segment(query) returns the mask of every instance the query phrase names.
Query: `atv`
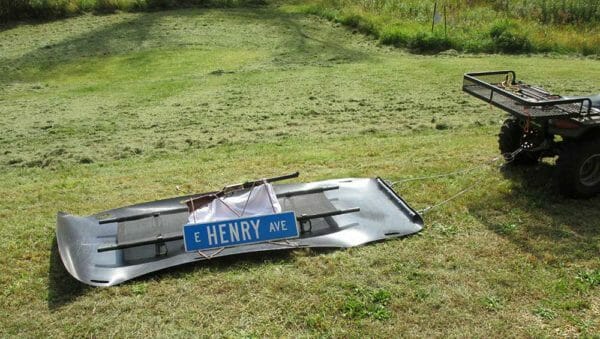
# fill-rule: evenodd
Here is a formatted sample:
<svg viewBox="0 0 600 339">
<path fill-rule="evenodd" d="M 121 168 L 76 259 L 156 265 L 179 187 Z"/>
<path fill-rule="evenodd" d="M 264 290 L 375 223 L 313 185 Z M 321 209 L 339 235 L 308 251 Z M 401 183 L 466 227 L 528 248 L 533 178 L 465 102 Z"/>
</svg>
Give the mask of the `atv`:
<svg viewBox="0 0 600 339">
<path fill-rule="evenodd" d="M 511 115 L 502 125 L 499 135 L 499 149 L 507 161 L 514 165 L 536 164 L 543 157 L 558 157 L 556 164 L 556 179 L 560 192 L 566 196 L 577 198 L 587 198 L 600 193 L 600 94 L 589 96 L 569 97 L 552 94 L 542 88 L 517 81 L 515 71 L 491 71 L 487 72 L 465 73 L 463 80 L 463 91 L 507 112 Z"/>
</svg>

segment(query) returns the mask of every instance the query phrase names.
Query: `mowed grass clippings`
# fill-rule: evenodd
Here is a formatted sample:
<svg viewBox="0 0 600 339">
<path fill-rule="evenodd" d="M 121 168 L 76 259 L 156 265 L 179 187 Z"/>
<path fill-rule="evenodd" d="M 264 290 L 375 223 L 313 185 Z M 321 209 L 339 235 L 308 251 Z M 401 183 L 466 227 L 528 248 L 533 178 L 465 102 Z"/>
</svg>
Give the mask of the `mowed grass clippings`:
<svg viewBox="0 0 600 339">
<path fill-rule="evenodd" d="M 598 334 L 600 314 L 598 198 L 582 201 L 562 199 L 551 184 L 553 162 L 523 169 L 498 169 L 498 162 L 461 176 L 400 183 L 395 189 L 417 209 L 425 208 L 475 183 L 478 188 L 425 216 L 426 227 L 420 235 L 346 250 L 281 252 L 231 257 L 163 271 L 108 289 L 91 288 L 78 283 L 66 273 L 57 254 L 54 231 L 57 210 L 83 215 L 128 204 L 215 189 L 230 183 L 300 170 L 304 181 L 343 177 L 381 176 L 392 181 L 476 167 L 497 156 L 495 136 L 505 115 L 459 91 L 464 71 L 513 68 L 520 77 L 558 93 L 577 94 L 600 91 L 595 76 L 600 70 L 598 61 L 570 58 L 479 56 L 416 56 L 376 46 L 373 41 L 317 18 L 283 13 L 274 8 L 257 9 L 191 10 L 81 17 L 44 24 L 18 26 L 0 32 L 0 197 L 1 267 L 0 336 L 127 336 L 160 335 L 289 336 L 569 336 Z"/>
</svg>

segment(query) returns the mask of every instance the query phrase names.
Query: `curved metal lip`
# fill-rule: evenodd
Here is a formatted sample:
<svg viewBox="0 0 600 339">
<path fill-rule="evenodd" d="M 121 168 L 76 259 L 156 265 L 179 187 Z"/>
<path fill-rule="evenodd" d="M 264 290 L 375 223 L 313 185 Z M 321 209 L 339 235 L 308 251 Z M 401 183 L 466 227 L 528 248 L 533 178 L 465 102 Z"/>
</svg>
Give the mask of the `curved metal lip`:
<svg viewBox="0 0 600 339">
<path fill-rule="evenodd" d="M 100 224 L 101 216 L 122 217 L 150 210 L 160 211 L 181 206 L 182 201 L 192 196 L 184 196 L 143 203 L 110 210 L 85 217 L 76 216 L 61 212 L 58 213 L 56 234 L 58 247 L 61 259 L 68 272 L 75 278 L 83 283 L 94 286 L 112 286 L 140 276 L 171 267 L 212 258 L 254 252 L 281 250 L 306 247 L 323 248 L 346 248 L 386 239 L 406 236 L 421 231 L 423 226 L 423 218 L 412 208 L 380 178 L 346 178 L 307 183 L 273 185 L 277 193 L 301 189 L 310 189 L 330 185 L 338 185 L 340 189 L 321 192 L 338 209 L 360 206 L 360 212 L 328 217 L 321 220 L 323 225 L 332 225 L 289 241 L 271 242 L 226 248 L 216 251 L 208 251 L 204 253 L 184 252 L 182 240 L 164 244 L 165 255 L 154 256 L 147 253 L 154 253 L 157 245 L 146 245 L 133 249 L 98 253 L 97 249 L 101 246 L 116 241 L 119 222 Z M 279 200 L 286 210 L 294 210 L 299 203 L 291 198 L 284 198 Z"/>
</svg>

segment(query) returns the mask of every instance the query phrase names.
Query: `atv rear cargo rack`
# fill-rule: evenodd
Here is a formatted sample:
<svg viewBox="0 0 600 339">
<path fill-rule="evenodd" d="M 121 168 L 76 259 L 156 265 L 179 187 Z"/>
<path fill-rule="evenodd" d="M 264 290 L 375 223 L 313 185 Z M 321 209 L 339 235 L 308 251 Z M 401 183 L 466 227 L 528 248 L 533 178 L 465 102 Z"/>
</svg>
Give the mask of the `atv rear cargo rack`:
<svg viewBox="0 0 600 339">
<path fill-rule="evenodd" d="M 600 192 L 600 93 L 585 96 L 569 97 L 553 94 L 541 88 L 517 81 L 515 72 L 509 70 L 466 73 L 463 78 L 463 91 L 511 114 L 503 123 L 498 134 L 498 146 L 507 163 L 513 166 L 537 163 L 541 159 L 547 157 L 556 157 L 555 179 L 561 193 L 566 196 L 578 198 L 588 198 Z"/>
<path fill-rule="evenodd" d="M 531 118 L 544 120 L 555 118 L 585 118 L 600 115 L 600 110 L 594 107 L 591 99 L 587 97 L 568 98 L 552 94 L 541 88 L 523 83 L 516 80 L 516 75 L 514 71 L 505 70 L 501 71 L 475 72 L 465 74 L 463 80 L 463 91 L 464 91 L 509 113 L 520 118 Z"/>
</svg>

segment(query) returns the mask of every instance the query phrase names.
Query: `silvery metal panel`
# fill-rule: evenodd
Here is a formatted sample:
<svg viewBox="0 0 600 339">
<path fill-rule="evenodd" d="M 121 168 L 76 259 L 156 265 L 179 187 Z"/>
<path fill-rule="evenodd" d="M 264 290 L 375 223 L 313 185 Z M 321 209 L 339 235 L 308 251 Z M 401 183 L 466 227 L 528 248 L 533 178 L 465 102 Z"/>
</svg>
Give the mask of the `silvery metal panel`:
<svg viewBox="0 0 600 339">
<path fill-rule="evenodd" d="M 340 189 L 279 199 L 284 211 L 294 211 L 296 215 L 313 214 L 335 209 L 361 208 L 359 212 L 327 217 L 313 220 L 310 231 L 291 241 L 262 243 L 202 252 L 185 252 L 182 239 L 174 241 L 103 252 L 98 252 L 98 247 L 138 238 L 153 237 L 159 235 L 165 236 L 181 233 L 182 227 L 187 220 L 187 212 L 150 217 L 129 221 L 100 224 L 99 220 L 109 217 L 118 218 L 147 213 L 165 211 L 184 206 L 182 201 L 195 195 L 181 197 L 139 204 L 110 210 L 92 216 L 82 217 L 59 212 L 57 219 L 57 242 L 61 258 L 68 272 L 81 282 L 96 286 L 111 286 L 151 272 L 191 262 L 206 260 L 210 257 L 218 257 L 260 251 L 283 250 L 305 247 L 346 248 L 384 239 L 409 235 L 421 231 L 423 223 L 422 218 L 380 178 L 362 178 L 358 179 L 339 179 L 308 183 L 273 185 L 277 193 L 337 185 Z"/>
</svg>

